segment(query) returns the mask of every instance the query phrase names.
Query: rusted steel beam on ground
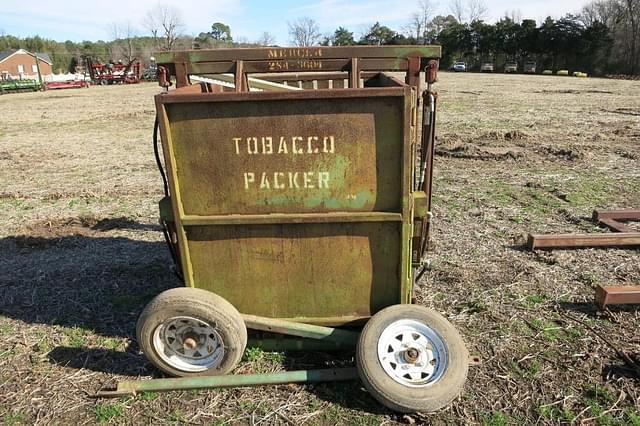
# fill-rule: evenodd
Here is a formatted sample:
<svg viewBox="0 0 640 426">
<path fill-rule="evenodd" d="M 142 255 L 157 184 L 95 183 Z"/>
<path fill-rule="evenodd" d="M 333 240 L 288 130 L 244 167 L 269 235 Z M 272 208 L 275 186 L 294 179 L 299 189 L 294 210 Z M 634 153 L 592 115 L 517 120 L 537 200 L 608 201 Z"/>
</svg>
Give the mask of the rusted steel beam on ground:
<svg viewBox="0 0 640 426">
<path fill-rule="evenodd" d="M 616 220 L 607 218 L 605 219 L 598 219 L 598 223 L 606 226 L 615 232 L 630 233 L 639 232 L 634 229 Z"/>
<path fill-rule="evenodd" d="M 633 232 L 631 233 L 614 233 L 592 234 L 553 234 L 547 235 L 529 234 L 528 239 L 528 245 L 531 250 L 541 249 L 564 248 L 612 247 L 625 247 L 640 246 L 640 232 Z"/>
<path fill-rule="evenodd" d="M 595 294 L 595 300 L 597 305 L 603 310 L 607 305 L 630 304 L 640 304 L 640 285 L 636 285 L 634 286 L 609 286 L 605 287 L 601 286 L 596 287 Z"/>
<path fill-rule="evenodd" d="M 640 209 L 626 209 L 622 210 L 610 210 L 612 211 L 604 210 L 595 210 L 593 214 L 594 220 L 600 221 L 603 219 L 626 220 L 640 220 Z"/>
</svg>

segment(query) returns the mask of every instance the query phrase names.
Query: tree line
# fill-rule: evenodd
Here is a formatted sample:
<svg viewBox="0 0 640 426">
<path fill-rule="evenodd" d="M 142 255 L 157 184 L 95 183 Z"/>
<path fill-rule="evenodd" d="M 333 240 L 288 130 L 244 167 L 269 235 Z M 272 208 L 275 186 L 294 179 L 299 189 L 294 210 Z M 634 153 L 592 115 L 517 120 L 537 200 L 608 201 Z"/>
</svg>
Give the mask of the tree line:
<svg viewBox="0 0 640 426">
<path fill-rule="evenodd" d="M 403 28 L 394 29 L 376 22 L 357 36 L 349 28 L 339 27 L 331 34 L 323 34 L 317 21 L 311 18 L 303 17 L 288 23 L 290 43 L 296 46 L 324 45 L 331 46 L 366 45 L 412 45 L 437 44 L 443 47 L 442 68 L 448 68 L 454 61 L 465 60 L 470 69 L 479 69 L 481 62 L 493 62 L 498 68 L 507 61 L 536 61 L 538 69 L 582 71 L 592 74 L 640 74 L 640 0 L 595 0 L 585 6 L 579 13 L 566 15 L 558 19 L 548 18 L 540 23 L 530 19 L 522 19 L 517 10 L 508 13 L 495 23 L 484 22 L 487 11 L 484 0 L 450 0 L 448 14 L 435 14 L 434 0 L 422 0 Z M 151 56 L 153 51 L 200 48 L 267 46 L 274 45 L 275 39 L 269 32 L 263 32 L 258 39 L 251 42 L 243 38 L 234 38 L 230 27 L 222 22 L 214 22 L 209 30 L 201 32 L 196 37 L 184 35 L 185 23 L 177 7 L 159 4 L 148 11 L 142 22 L 146 35 L 139 35 L 131 23 L 113 23 L 109 29 L 112 41 L 59 42 L 37 36 L 22 38 L 0 33 L 0 50 L 22 48 L 32 51 L 49 53 L 54 63 L 54 70 L 71 71 L 87 56 L 103 61 L 129 61 L 136 59 L 146 62 Z"/>
<path fill-rule="evenodd" d="M 547 69 L 555 71 L 562 69 L 587 72 L 596 75 L 621 73 L 640 74 L 640 0 L 597 0 L 587 4 L 578 14 L 568 14 L 559 19 L 547 18 L 539 24 L 533 19 L 522 19 L 517 11 L 508 13 L 494 24 L 485 22 L 483 18 L 487 11 L 482 0 L 453 0 L 450 5 L 450 15 L 434 15 L 432 3 L 427 0 L 422 0 L 407 25 L 398 31 L 392 29 L 377 22 L 356 38 L 353 32 L 341 26 L 328 36 L 321 36 L 316 22 L 308 18 L 301 19 L 290 25 L 291 42 L 304 47 L 309 39 L 315 44 L 343 46 L 348 45 L 368 45 L 433 44 L 441 45 L 444 50 L 440 68 L 449 68 L 454 61 L 465 60 L 471 69 L 479 69 L 482 62 L 492 62 L 499 66 L 508 61 L 516 61 L 522 65 L 526 60 L 536 62 L 538 70 Z M 299 37 L 300 32 L 304 34 L 304 38 Z"/>
</svg>

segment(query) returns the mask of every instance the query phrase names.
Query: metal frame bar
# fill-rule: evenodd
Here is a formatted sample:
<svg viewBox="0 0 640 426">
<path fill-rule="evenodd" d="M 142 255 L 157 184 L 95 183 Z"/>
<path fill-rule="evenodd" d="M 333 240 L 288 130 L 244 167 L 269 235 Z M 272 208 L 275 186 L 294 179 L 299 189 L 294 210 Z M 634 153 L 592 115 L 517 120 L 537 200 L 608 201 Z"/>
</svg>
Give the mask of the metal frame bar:
<svg viewBox="0 0 640 426">
<path fill-rule="evenodd" d="M 176 160 L 173 154 L 174 150 L 173 142 L 169 128 L 169 121 L 166 108 L 162 105 L 160 97 L 156 96 L 156 108 L 158 116 L 163 152 L 164 160 L 167 170 L 167 177 L 172 176 L 168 178 L 171 197 L 172 209 L 178 214 L 174 214 L 174 218 L 179 250 L 179 254 L 185 285 L 189 287 L 194 287 L 194 280 L 190 254 L 188 249 L 186 231 L 182 220 L 185 214 L 181 197 L 181 193 L 177 177 L 176 164 Z"/>
<path fill-rule="evenodd" d="M 279 319 L 268 318 L 253 315 L 243 314 L 242 317 L 247 328 L 269 332 L 312 339 L 328 342 L 335 344 L 355 347 L 360 334 L 359 332 L 296 322 Z"/>
<path fill-rule="evenodd" d="M 154 53 L 159 66 L 169 69 L 170 74 L 175 75 L 177 88 L 190 85 L 189 75 L 198 75 L 234 73 L 236 82 L 236 91 L 248 91 L 247 73 L 271 73 L 348 72 L 349 88 L 359 88 L 361 73 L 375 71 L 407 71 L 406 83 L 419 88 L 420 82 L 420 71 L 426 67 L 429 61 L 441 57 L 441 46 L 361 46 L 333 47 L 283 48 L 260 48 L 193 50 Z"/>
<path fill-rule="evenodd" d="M 355 57 L 364 58 L 372 58 L 403 59 L 411 56 L 429 58 L 440 58 L 442 49 L 437 45 L 418 46 L 414 45 L 398 45 L 396 46 L 341 46 L 285 47 L 247 48 L 228 48 L 222 49 L 157 52 L 154 55 L 158 64 L 181 62 L 209 62 L 242 60 L 246 61 L 265 60 L 300 59 L 314 58 L 319 60 L 349 58 Z"/>
<path fill-rule="evenodd" d="M 399 96 L 404 96 L 404 87 L 376 87 L 374 88 L 368 88 L 364 91 L 360 89 L 316 90 L 281 91 L 267 92 L 250 92 L 240 93 L 234 92 L 212 93 L 180 93 L 176 91 L 163 94 L 157 95 L 156 100 L 160 99 L 160 104 L 187 103 L 194 103 L 198 102 L 207 103 L 214 103 L 236 101 L 247 101 L 276 100 L 291 101 L 311 99 L 356 98 L 388 97 Z"/>
<path fill-rule="evenodd" d="M 231 225 L 254 224 L 269 224 L 314 223 L 339 223 L 362 222 L 403 222 L 403 215 L 398 213 L 374 212 L 354 212 L 352 213 L 316 213 L 294 214 L 270 214 L 248 215 L 232 215 L 204 216 L 186 215 L 182 217 L 182 223 L 186 226 L 209 225 Z"/>
</svg>

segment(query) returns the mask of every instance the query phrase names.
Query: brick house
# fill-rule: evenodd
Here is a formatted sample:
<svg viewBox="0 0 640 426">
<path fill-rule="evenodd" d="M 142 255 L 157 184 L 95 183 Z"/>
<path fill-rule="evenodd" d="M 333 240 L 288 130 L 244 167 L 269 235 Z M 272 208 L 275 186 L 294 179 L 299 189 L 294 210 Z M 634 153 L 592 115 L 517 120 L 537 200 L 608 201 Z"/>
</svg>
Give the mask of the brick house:
<svg viewBox="0 0 640 426">
<path fill-rule="evenodd" d="M 35 54 L 22 49 L 16 50 L 0 51 L 0 78 L 5 79 L 9 76 L 14 79 L 38 79 L 38 71 L 36 65 L 36 55 L 37 55 L 40 72 L 43 78 L 52 74 L 52 61 L 48 54 L 44 53 L 37 53 Z"/>
</svg>

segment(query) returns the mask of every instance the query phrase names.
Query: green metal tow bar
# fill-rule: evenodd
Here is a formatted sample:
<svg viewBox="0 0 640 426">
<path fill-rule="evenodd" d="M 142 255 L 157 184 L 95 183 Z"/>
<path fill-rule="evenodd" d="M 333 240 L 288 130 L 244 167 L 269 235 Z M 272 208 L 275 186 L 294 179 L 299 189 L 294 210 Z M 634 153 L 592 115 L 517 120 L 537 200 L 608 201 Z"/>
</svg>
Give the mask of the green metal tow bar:
<svg viewBox="0 0 640 426">
<path fill-rule="evenodd" d="M 359 376 L 356 368 L 342 368 L 334 369 L 305 370 L 264 374 L 208 376 L 191 377 L 124 381 L 118 383 L 116 390 L 101 390 L 96 393 L 95 397 L 114 397 L 130 395 L 135 395 L 141 392 L 154 392 L 180 390 L 203 389 L 238 387 L 300 383 L 328 382 L 356 380 Z"/>
</svg>

